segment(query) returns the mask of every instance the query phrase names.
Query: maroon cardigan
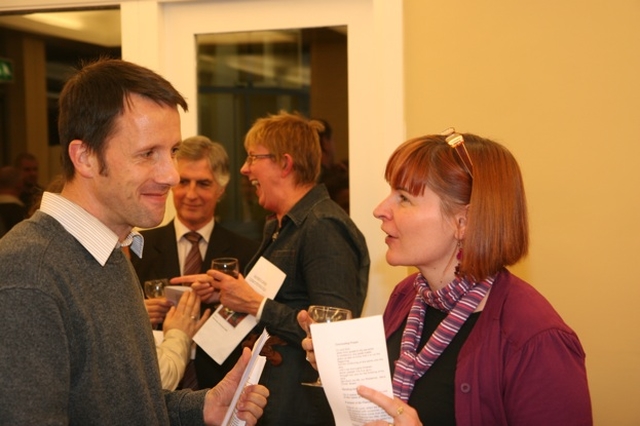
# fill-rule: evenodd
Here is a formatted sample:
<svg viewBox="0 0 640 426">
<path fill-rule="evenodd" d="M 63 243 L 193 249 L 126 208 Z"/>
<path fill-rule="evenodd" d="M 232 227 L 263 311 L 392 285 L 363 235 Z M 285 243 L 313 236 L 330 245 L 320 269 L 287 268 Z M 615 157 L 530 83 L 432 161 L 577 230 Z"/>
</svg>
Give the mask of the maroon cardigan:
<svg viewBox="0 0 640 426">
<path fill-rule="evenodd" d="M 577 336 L 563 321 L 547 300 L 531 286 L 504 269 L 498 275 L 490 291 L 486 305 L 458 356 L 455 377 L 455 413 L 457 426 L 516 425 L 547 426 L 592 425 L 592 413 L 585 366 L 585 355 Z M 413 284 L 415 277 L 414 273 L 399 283 L 392 293 L 384 313 L 385 330 L 387 338 L 404 323 L 416 294 Z M 426 425 L 430 419 L 421 419 Z"/>
</svg>

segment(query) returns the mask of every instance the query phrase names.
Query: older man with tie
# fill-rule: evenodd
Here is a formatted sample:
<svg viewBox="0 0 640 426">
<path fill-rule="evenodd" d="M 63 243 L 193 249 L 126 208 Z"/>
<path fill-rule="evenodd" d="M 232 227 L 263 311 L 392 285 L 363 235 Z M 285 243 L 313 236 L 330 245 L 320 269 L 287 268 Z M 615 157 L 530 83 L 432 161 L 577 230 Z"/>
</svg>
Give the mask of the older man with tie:
<svg viewBox="0 0 640 426">
<path fill-rule="evenodd" d="M 183 140 L 176 154 L 179 183 L 171 189 L 177 217 L 166 225 L 141 232 L 145 239 L 143 257 L 132 256 L 131 260 L 142 284 L 145 280 L 168 278 L 203 273 L 210 268 L 212 260 L 219 257 L 237 257 L 242 268 L 247 264 L 258 248 L 258 243 L 227 230 L 215 221 L 215 212 L 218 201 L 223 196 L 230 177 L 228 156 L 222 145 L 202 136 L 195 136 Z M 189 371 L 185 375 L 188 383 L 181 384 L 187 387 L 209 387 L 218 383 L 237 361 L 241 351 L 236 351 L 221 366 L 198 347 L 194 363 L 197 385 Z M 153 325 L 162 323 L 172 303 L 164 298 L 144 300 Z M 166 379 L 173 381 L 174 377 Z"/>
</svg>

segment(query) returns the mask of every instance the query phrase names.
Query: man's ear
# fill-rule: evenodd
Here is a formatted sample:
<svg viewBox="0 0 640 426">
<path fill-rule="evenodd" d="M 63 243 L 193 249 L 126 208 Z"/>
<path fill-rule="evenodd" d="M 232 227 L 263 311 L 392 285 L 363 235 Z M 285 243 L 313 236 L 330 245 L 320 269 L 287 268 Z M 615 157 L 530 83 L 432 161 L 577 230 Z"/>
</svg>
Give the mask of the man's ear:
<svg viewBox="0 0 640 426">
<path fill-rule="evenodd" d="M 70 142 L 68 149 L 69 155 L 76 171 L 79 175 L 86 178 L 90 178 L 100 173 L 99 167 L 100 168 L 95 154 L 91 151 L 83 141 L 77 139 Z"/>
</svg>

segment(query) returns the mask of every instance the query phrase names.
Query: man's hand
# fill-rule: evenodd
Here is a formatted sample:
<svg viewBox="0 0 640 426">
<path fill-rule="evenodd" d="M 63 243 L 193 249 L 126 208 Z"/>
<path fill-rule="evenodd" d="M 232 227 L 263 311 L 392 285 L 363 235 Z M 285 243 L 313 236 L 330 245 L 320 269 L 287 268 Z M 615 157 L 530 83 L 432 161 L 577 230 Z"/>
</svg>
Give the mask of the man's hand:
<svg viewBox="0 0 640 426">
<path fill-rule="evenodd" d="M 247 348 L 245 348 L 240 358 L 232 370 L 213 388 L 206 394 L 203 414 L 206 425 L 220 425 L 223 420 L 238 386 L 244 371 L 251 357 L 251 351 Z M 246 422 L 248 426 L 253 426 L 262 415 L 269 395 L 267 388 L 261 385 L 250 385 L 245 388 L 237 403 L 238 417 Z"/>
<path fill-rule="evenodd" d="M 145 306 L 149 316 L 152 325 L 154 326 L 162 323 L 169 309 L 173 306 L 172 302 L 163 297 L 159 298 L 146 299 L 144 300 Z"/>
<path fill-rule="evenodd" d="M 192 290 L 200 297 L 202 303 L 209 304 L 215 304 L 219 302 L 220 294 L 212 285 L 213 281 L 212 277 L 206 274 L 196 274 L 192 275 L 187 275 L 173 278 L 169 281 L 173 285 L 180 285 L 191 286 Z"/>
</svg>

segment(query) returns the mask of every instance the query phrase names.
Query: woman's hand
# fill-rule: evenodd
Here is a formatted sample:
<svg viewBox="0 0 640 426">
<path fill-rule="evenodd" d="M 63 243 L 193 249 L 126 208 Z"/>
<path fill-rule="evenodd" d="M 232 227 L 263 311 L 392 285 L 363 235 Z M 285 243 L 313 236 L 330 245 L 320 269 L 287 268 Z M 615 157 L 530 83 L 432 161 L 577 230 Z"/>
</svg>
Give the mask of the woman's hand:
<svg viewBox="0 0 640 426">
<path fill-rule="evenodd" d="M 170 309 L 167 314 L 163 324 L 163 333 L 171 329 L 179 329 L 192 338 L 199 329 L 209 317 L 211 312 L 208 308 L 200 318 L 200 301 L 198 296 L 192 291 L 185 291 L 182 295 L 177 306 Z"/>
<path fill-rule="evenodd" d="M 220 303 L 231 310 L 241 313 L 247 313 L 256 316 L 262 301 L 264 297 L 255 291 L 247 282 L 241 274 L 236 278 L 216 270 L 211 269 L 206 272 L 212 281 L 211 285 L 220 291 Z"/>
<path fill-rule="evenodd" d="M 415 409 L 410 406 L 396 397 L 391 398 L 380 392 L 365 386 L 359 386 L 357 389 L 358 394 L 382 408 L 385 412 L 393 418 L 393 423 L 381 420 L 366 423 L 364 426 L 423 426 Z"/>
<path fill-rule="evenodd" d="M 316 363 L 314 350 L 310 332 L 310 325 L 314 322 L 311 318 L 306 310 L 303 310 L 298 313 L 297 318 L 299 324 L 302 329 L 307 333 L 307 337 L 302 340 L 301 344 L 302 348 L 306 351 L 306 357 L 307 361 L 311 364 L 313 368 L 317 370 L 317 363 Z"/>
</svg>

